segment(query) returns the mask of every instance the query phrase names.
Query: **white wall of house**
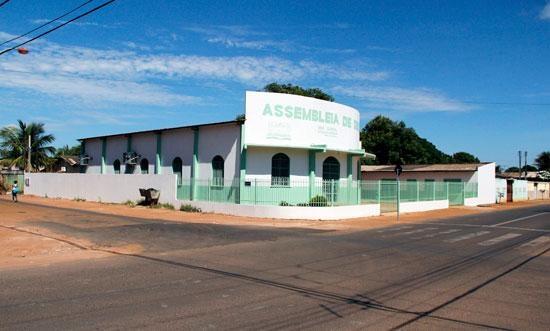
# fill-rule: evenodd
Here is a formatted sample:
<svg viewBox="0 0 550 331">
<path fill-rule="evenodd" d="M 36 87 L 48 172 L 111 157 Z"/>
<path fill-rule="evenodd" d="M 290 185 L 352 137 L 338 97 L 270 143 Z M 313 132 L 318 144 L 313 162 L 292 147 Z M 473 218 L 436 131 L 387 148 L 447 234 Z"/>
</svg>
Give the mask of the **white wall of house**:
<svg viewBox="0 0 550 331">
<path fill-rule="evenodd" d="M 114 169 L 113 164 L 117 159 L 121 163 L 120 172 L 124 174 L 125 168 L 123 161 L 123 155 L 127 150 L 127 137 L 123 136 L 116 136 L 107 138 L 106 153 L 106 174 L 114 174 Z"/>
<path fill-rule="evenodd" d="M 135 167 L 135 173 L 141 173 L 140 161 L 147 159 L 148 163 L 148 174 L 154 174 L 155 170 L 156 150 L 156 134 L 153 132 L 147 132 L 149 133 L 132 134 L 132 151 L 137 153 L 141 155 L 141 159 L 140 159 Z M 106 142 L 109 143 L 109 141 Z"/>
<path fill-rule="evenodd" d="M 171 130 L 162 132 L 162 174 L 172 174 L 173 172 L 172 165 L 175 158 L 178 157 L 182 159 L 182 178 L 187 179 L 191 178 L 191 169 L 192 165 L 194 141 L 193 130 L 189 128 Z"/>
<path fill-rule="evenodd" d="M 513 185 L 513 201 L 518 201 L 527 200 L 528 198 L 528 181 L 524 180 L 514 180 Z"/>
<path fill-rule="evenodd" d="M 308 183 L 309 179 L 309 155 L 307 150 L 301 149 L 284 148 L 264 147 L 256 147 L 250 146 L 247 150 L 247 161 L 246 180 L 271 181 L 271 174 L 272 158 L 275 154 L 282 153 L 286 154 L 289 158 L 290 172 L 290 180 L 294 183 Z"/>
<path fill-rule="evenodd" d="M 28 173 L 24 175 L 30 185 L 24 187 L 26 194 L 55 198 L 74 199 L 78 198 L 90 201 L 96 201 L 116 203 L 121 203 L 128 200 L 135 201 L 142 199 L 139 192 L 139 188 L 154 188 L 161 191 L 160 198 L 160 202 L 176 204 L 176 187 L 175 183 L 176 177 L 173 175 L 160 175 L 122 174 L 118 175 L 112 174 L 68 174 L 46 173 Z"/>
<path fill-rule="evenodd" d="M 101 156 L 102 144 L 101 139 L 92 139 L 86 141 L 85 149 L 85 153 L 92 157 L 88 161 L 88 165 L 86 168 L 86 173 L 97 174 L 101 173 Z"/>
<path fill-rule="evenodd" d="M 199 179 L 204 180 L 212 179 L 212 160 L 216 155 L 220 155 L 224 160 L 224 178 L 230 180 L 239 176 L 240 148 L 240 129 L 239 125 L 233 124 L 228 124 L 224 125 L 199 127 L 199 147 L 198 151 L 199 167 Z"/>
</svg>

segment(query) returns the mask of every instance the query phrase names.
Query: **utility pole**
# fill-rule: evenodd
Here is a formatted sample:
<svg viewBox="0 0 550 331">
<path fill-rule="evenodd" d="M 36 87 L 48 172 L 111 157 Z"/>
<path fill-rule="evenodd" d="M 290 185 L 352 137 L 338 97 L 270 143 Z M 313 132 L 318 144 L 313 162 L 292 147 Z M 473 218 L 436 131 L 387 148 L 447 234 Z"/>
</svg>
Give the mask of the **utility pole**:
<svg viewBox="0 0 550 331">
<path fill-rule="evenodd" d="M 518 179 L 521 179 L 521 175 L 522 171 L 521 172 L 522 164 L 522 152 L 520 151 L 518 151 L 519 159 L 519 163 L 518 174 L 518 176 L 519 174 Z"/>
<path fill-rule="evenodd" d="M 28 140 L 28 145 L 27 166 L 27 171 L 30 172 L 32 171 L 31 158 L 31 136 L 29 133 Z"/>
<path fill-rule="evenodd" d="M 524 156 L 525 156 L 523 162 L 525 163 L 525 167 L 522 167 L 525 169 L 525 173 L 523 174 L 525 174 L 524 178 L 527 179 L 527 151 L 523 152 L 525 153 Z"/>
</svg>

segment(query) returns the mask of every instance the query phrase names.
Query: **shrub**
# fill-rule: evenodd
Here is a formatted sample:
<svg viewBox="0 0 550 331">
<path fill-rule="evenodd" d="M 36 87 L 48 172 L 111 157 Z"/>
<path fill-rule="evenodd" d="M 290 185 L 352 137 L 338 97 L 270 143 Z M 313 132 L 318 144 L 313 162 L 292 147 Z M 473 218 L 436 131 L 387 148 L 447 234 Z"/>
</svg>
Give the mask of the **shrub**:
<svg viewBox="0 0 550 331">
<path fill-rule="evenodd" d="M 77 197 L 73 199 L 73 201 L 82 202 L 87 200 L 82 198 L 81 198 Z"/>
<path fill-rule="evenodd" d="M 285 201 L 281 201 L 279 204 L 279 206 L 291 206 L 293 205 Z"/>
<path fill-rule="evenodd" d="M 311 198 L 309 205 L 315 207 L 324 207 L 328 205 L 326 197 L 319 195 L 318 195 Z"/>
<path fill-rule="evenodd" d="M 304 207 L 308 207 L 309 205 L 309 203 L 305 202 L 303 203 L 298 203 L 297 206 Z"/>
<path fill-rule="evenodd" d="M 123 203 L 123 204 L 130 207 L 135 207 L 136 205 L 136 203 L 135 202 L 131 200 L 128 200 Z"/>
<path fill-rule="evenodd" d="M 152 208 L 157 209 L 164 209 L 175 210 L 175 208 L 172 204 L 168 203 L 160 203 L 158 204 L 149 206 Z"/>
<path fill-rule="evenodd" d="M 201 209 L 196 207 L 189 204 L 184 204 L 180 206 L 180 211 L 187 212 L 202 212 L 202 210 Z"/>
</svg>

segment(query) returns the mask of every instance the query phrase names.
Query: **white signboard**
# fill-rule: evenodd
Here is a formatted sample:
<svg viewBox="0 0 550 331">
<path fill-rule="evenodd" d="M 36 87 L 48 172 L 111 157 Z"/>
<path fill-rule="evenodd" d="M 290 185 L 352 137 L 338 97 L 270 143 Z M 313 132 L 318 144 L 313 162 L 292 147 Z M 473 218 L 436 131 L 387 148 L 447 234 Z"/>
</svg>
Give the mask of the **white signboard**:
<svg viewBox="0 0 550 331">
<path fill-rule="evenodd" d="M 356 109 L 340 104 L 308 97 L 286 94 L 262 92 L 254 92 L 246 91 L 246 102 L 245 144 L 253 146 L 269 146 L 280 147 L 309 148 L 316 145 L 326 145 L 326 150 L 346 151 L 361 149 L 359 137 L 359 113 Z"/>
</svg>

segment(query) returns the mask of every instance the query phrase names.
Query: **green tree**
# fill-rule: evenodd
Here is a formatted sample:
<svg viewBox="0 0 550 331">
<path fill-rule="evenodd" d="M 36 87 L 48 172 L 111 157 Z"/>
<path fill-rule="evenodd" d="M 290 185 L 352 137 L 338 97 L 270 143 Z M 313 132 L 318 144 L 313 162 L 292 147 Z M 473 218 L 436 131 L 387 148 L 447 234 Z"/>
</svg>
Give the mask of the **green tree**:
<svg viewBox="0 0 550 331">
<path fill-rule="evenodd" d="M 334 97 L 326 93 L 318 88 L 310 88 L 306 89 L 296 85 L 288 84 L 279 84 L 274 82 L 269 84 L 265 86 L 263 90 L 267 92 L 281 93 L 298 95 L 310 97 L 332 102 L 335 100 Z"/>
<path fill-rule="evenodd" d="M 466 152 L 457 152 L 452 155 L 452 163 L 479 163 L 480 161 L 478 158 L 471 154 Z"/>
<path fill-rule="evenodd" d="M 501 174 L 502 172 L 502 166 L 500 165 L 496 165 L 495 170 L 495 171 L 497 174 Z"/>
<path fill-rule="evenodd" d="M 440 151 L 431 143 L 427 140 L 418 136 L 414 129 L 407 127 L 403 121 L 397 122 L 381 115 L 379 115 L 366 124 L 361 133 L 361 139 L 363 148 L 368 152 L 376 154 L 377 157 L 375 161 L 378 164 L 394 164 L 400 161 L 405 164 L 417 164 L 446 163 L 450 162 L 450 156 Z"/>
<path fill-rule="evenodd" d="M 519 168 L 517 167 L 510 167 L 506 169 L 505 172 L 519 172 Z"/>
<path fill-rule="evenodd" d="M 546 151 L 541 153 L 540 153 L 535 160 L 535 162 L 538 168 L 538 170 L 542 171 L 547 170 L 545 171 L 550 171 L 550 151 Z"/>
<path fill-rule="evenodd" d="M 81 152 L 81 145 L 79 144 L 74 146 L 70 147 L 67 145 L 62 146 L 61 148 L 57 148 L 55 152 L 55 156 L 57 157 L 62 156 L 79 156 Z"/>
<path fill-rule="evenodd" d="M 0 129 L 0 156 L 10 162 L 10 165 L 16 165 L 21 168 L 25 168 L 27 162 L 28 142 L 28 137 L 31 136 L 31 164 L 33 169 L 38 169 L 47 165 L 49 156 L 55 154 L 55 148 L 49 145 L 56 139 L 52 134 L 45 134 L 44 124 L 32 122 L 27 124 L 18 119 L 18 126 L 8 126 Z"/>
<path fill-rule="evenodd" d="M 532 165 L 526 165 L 522 167 L 522 171 L 527 171 L 531 172 L 539 170 L 537 169 L 538 168 Z"/>
</svg>

